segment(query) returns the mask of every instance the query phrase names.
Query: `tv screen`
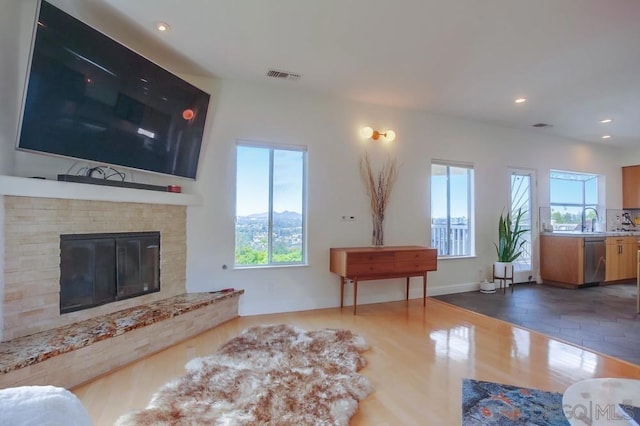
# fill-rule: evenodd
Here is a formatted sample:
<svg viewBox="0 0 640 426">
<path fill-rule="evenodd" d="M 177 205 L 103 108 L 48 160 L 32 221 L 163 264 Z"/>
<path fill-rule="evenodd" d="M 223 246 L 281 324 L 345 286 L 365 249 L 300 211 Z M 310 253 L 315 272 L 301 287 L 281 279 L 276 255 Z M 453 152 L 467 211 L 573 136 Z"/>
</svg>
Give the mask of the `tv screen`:
<svg viewBox="0 0 640 426">
<path fill-rule="evenodd" d="M 34 39 L 17 149 L 69 157 L 118 166 L 195 179 L 210 96 L 206 93 L 103 34 L 48 3 L 42 0 Z"/>
</svg>

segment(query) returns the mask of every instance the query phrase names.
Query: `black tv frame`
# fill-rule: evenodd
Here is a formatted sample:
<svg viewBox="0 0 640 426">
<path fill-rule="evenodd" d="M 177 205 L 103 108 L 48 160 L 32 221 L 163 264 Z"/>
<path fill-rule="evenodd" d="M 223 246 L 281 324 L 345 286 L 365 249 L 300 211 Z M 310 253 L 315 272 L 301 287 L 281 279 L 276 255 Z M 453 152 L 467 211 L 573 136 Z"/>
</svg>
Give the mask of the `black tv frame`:
<svg viewBox="0 0 640 426">
<path fill-rule="evenodd" d="M 44 0 L 39 4 L 16 142 L 17 150 L 171 176 L 195 180 L 201 155 L 210 100 L 210 95 L 119 42 Z M 42 74 L 49 70 L 35 67 L 49 67 L 49 63 L 55 63 L 67 79 L 53 79 L 39 88 L 37 78 L 43 79 Z M 50 34 L 59 26 L 53 45 L 54 53 L 42 49 L 42 45 L 51 42 L 42 34 Z M 55 100 L 65 106 L 50 110 Z M 45 58 L 57 54 L 61 57 Z M 68 109 L 73 117 L 66 116 Z"/>
</svg>

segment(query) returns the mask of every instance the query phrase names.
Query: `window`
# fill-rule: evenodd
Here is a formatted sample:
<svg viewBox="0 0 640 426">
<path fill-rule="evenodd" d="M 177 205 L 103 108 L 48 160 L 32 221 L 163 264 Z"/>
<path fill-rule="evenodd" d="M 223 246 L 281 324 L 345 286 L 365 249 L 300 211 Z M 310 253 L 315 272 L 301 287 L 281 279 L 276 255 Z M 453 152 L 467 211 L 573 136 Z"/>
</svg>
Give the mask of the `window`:
<svg viewBox="0 0 640 426">
<path fill-rule="evenodd" d="M 236 189 L 235 266 L 257 266 L 302 264 L 306 262 L 305 201 L 306 189 L 306 148 L 302 147 L 282 146 L 239 143 L 237 147 Z"/>
<path fill-rule="evenodd" d="M 472 244 L 473 182 L 473 166 L 441 162 L 433 162 L 431 168 L 431 246 L 437 248 L 439 256 L 469 256 L 473 254 Z"/>
<path fill-rule="evenodd" d="M 554 230 L 561 231 L 574 230 L 581 231 L 584 224 L 585 229 L 591 229 L 590 224 L 597 222 L 599 218 L 597 213 L 598 205 L 598 176 L 593 174 L 551 170 L 550 175 L 550 194 L 551 224 Z"/>
</svg>

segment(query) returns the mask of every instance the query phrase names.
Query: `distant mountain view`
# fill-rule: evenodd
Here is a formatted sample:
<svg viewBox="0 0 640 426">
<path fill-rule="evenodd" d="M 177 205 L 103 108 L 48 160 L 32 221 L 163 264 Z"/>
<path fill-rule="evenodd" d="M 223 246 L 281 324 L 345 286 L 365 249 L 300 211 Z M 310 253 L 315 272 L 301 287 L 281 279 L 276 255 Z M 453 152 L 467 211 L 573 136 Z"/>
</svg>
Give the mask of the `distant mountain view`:
<svg viewBox="0 0 640 426">
<path fill-rule="evenodd" d="M 236 217 L 236 248 L 235 259 L 237 265 L 256 265 L 268 263 L 268 212 Z M 272 263 L 293 263 L 302 261 L 302 214 L 295 212 L 289 211 L 273 212 L 272 247 Z"/>
</svg>

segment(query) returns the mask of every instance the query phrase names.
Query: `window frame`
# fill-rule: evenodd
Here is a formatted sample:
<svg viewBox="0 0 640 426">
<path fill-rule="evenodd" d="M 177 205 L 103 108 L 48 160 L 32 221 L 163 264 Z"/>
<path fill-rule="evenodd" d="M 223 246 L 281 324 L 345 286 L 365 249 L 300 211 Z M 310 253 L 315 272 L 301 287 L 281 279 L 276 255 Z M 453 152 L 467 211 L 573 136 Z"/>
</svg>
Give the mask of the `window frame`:
<svg viewBox="0 0 640 426">
<path fill-rule="evenodd" d="M 551 169 L 549 173 L 549 212 L 550 218 L 549 222 L 552 223 L 552 220 L 554 207 L 576 208 L 580 210 L 581 214 L 580 223 L 574 226 L 579 225 L 583 227 L 587 225 L 583 222 L 585 211 L 585 209 L 592 208 L 599 212 L 600 212 L 599 196 L 599 183 L 600 175 L 593 173 L 589 173 L 569 171 L 565 170 Z M 581 203 L 567 202 L 561 203 L 553 202 L 551 191 L 551 187 L 554 180 L 572 180 L 577 182 L 581 182 Z M 586 182 L 590 181 L 595 179 L 595 203 L 587 203 L 587 195 Z M 554 177 L 554 174 L 559 175 L 567 175 L 572 177 L 570 178 L 563 178 L 559 176 Z M 579 179 L 580 175 L 584 178 Z M 557 225 L 554 224 L 554 230 Z"/>
<path fill-rule="evenodd" d="M 431 246 L 438 248 L 438 258 L 447 259 L 466 258 L 475 256 L 475 173 L 474 163 L 470 163 L 435 159 L 431 161 L 430 178 L 430 189 L 431 193 L 430 206 L 431 223 L 430 227 L 431 235 Z M 450 171 L 451 167 L 467 169 L 467 197 L 466 201 L 467 205 L 467 239 L 463 242 L 467 253 L 459 254 L 451 254 L 453 247 L 453 240 L 451 237 L 451 206 L 452 202 Z M 434 239 L 433 204 L 434 206 L 433 191 L 433 165 L 444 166 L 447 168 L 446 196 L 447 202 L 446 211 L 447 253 L 445 254 L 440 253 L 439 245 Z"/>
<path fill-rule="evenodd" d="M 234 227 L 234 269 L 240 269 L 308 266 L 308 256 L 307 243 L 308 239 L 307 218 L 307 214 L 308 164 L 308 148 L 304 145 L 297 145 L 255 141 L 247 140 L 237 140 L 235 150 L 235 204 Z M 267 234 L 267 263 L 261 264 L 236 264 L 237 235 L 238 203 L 238 147 L 265 149 L 269 151 L 268 213 Z M 273 216 L 274 210 L 273 206 L 274 184 L 274 151 L 282 151 L 301 152 L 303 157 L 302 159 L 301 206 L 301 235 L 302 233 L 301 252 L 302 260 L 298 262 L 273 262 Z"/>
</svg>

